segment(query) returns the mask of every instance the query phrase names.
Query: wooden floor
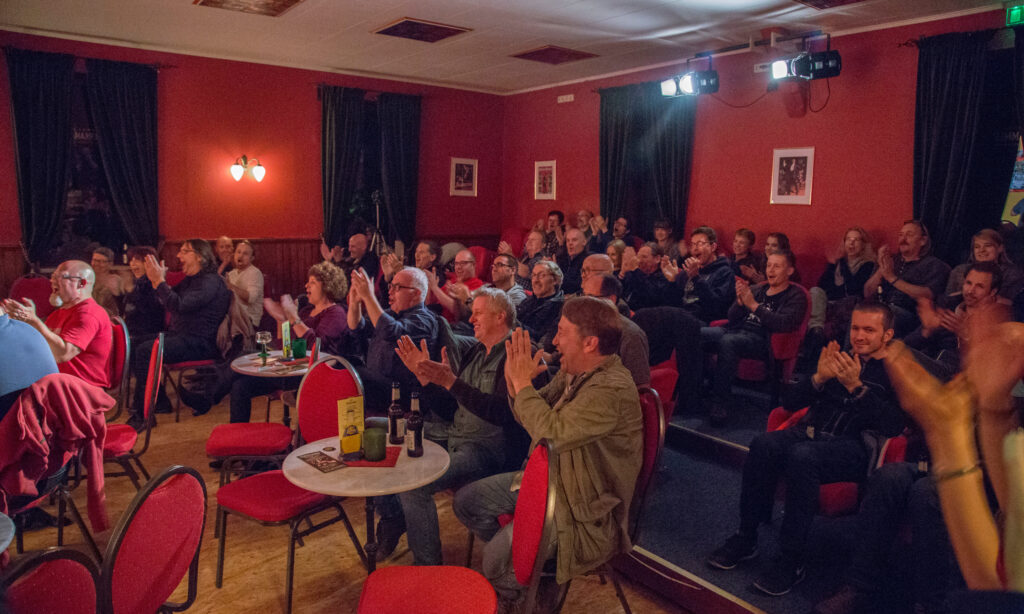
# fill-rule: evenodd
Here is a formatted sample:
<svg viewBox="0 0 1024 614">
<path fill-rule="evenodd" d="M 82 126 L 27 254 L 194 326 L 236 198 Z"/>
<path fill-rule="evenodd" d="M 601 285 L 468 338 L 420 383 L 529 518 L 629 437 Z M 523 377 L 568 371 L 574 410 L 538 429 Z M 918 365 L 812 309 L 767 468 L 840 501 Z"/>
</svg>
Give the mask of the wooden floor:
<svg viewBox="0 0 1024 614">
<path fill-rule="evenodd" d="M 229 515 L 223 589 L 214 587 L 217 545 L 213 532 L 216 505 L 217 475 L 209 466 L 204 450 L 206 437 L 215 425 L 228 420 L 227 400 L 204 416 L 194 417 L 185 408 L 180 423 L 175 424 L 172 416 L 160 415 L 144 463 L 152 474 L 168 465 L 181 464 L 195 467 L 206 479 L 209 499 L 206 528 L 201 549 L 198 599 L 189 612 L 206 613 L 255 612 L 269 614 L 284 611 L 285 575 L 288 533 L 287 527 L 267 527 Z M 355 612 L 366 574 L 342 525 L 338 523 L 313 534 L 296 550 L 294 612 L 315 614 Z M 597 579 L 580 579 L 572 583 L 563 613 L 602 614 L 622 611 L 610 584 L 602 586 Z M 450 493 L 439 493 L 435 498 L 438 507 L 445 560 L 449 565 L 464 561 L 468 534 L 452 513 Z M 679 612 L 679 608 L 638 585 L 626 584 L 624 588 L 632 610 L 637 614 Z M 128 478 L 113 478 L 106 481 L 108 511 L 113 526 L 136 493 Z M 26 549 L 42 549 L 56 544 L 55 528 L 27 533 L 25 541 Z M 360 537 L 365 537 L 364 500 L 349 500 L 344 506 Z M 395 556 L 384 565 L 412 564 L 404 536 Z M 72 526 L 65 533 L 68 543 L 81 542 L 77 528 Z M 85 513 L 85 486 L 75 492 L 76 504 Z M 263 398 L 254 401 L 254 418 L 263 418 Z M 280 405 L 275 403 L 272 419 L 280 419 Z M 479 568 L 481 547 L 477 545 L 475 565 Z M 179 587 L 174 599 L 184 597 L 183 587 Z"/>
</svg>

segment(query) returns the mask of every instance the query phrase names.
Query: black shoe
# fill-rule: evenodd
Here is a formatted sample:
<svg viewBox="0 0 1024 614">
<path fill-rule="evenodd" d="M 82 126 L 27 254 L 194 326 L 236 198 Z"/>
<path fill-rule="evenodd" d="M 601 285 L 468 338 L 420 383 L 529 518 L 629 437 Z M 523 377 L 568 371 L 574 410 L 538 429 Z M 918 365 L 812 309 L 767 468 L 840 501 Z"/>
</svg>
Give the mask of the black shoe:
<svg viewBox="0 0 1024 614">
<path fill-rule="evenodd" d="M 209 412 L 212 407 L 212 403 L 207 395 L 194 392 L 184 388 L 180 390 L 180 398 L 182 402 L 192 408 L 192 416 L 198 416 L 203 415 Z"/>
<path fill-rule="evenodd" d="M 875 611 L 873 600 L 868 593 L 848 584 L 844 584 L 837 592 L 830 597 L 818 603 L 814 608 L 812 614 L 868 614 Z"/>
<path fill-rule="evenodd" d="M 153 409 L 153 413 L 158 414 L 170 414 L 174 411 L 172 407 L 168 404 L 166 405 L 158 405 Z"/>
<path fill-rule="evenodd" d="M 805 568 L 801 565 L 778 560 L 755 580 L 754 587 L 766 594 L 772 596 L 781 596 L 789 593 L 794 586 L 805 579 Z"/>
<path fill-rule="evenodd" d="M 378 562 L 383 561 L 392 555 L 396 548 L 401 537 L 406 531 L 405 519 L 402 515 L 394 518 L 381 518 L 378 523 L 376 535 L 377 539 L 377 546 L 376 559 Z"/>
<path fill-rule="evenodd" d="M 18 515 L 20 524 L 23 531 L 33 531 L 47 528 L 58 527 L 58 522 L 57 517 L 38 507 L 34 507 Z M 65 516 L 62 523 L 65 526 L 70 525 L 72 521 L 69 517 Z"/>
<path fill-rule="evenodd" d="M 145 424 L 144 420 L 140 415 L 136 414 L 132 414 L 128 419 L 125 424 L 133 428 L 135 431 L 140 433 L 145 430 Z"/>
<path fill-rule="evenodd" d="M 709 419 L 711 426 L 718 428 L 725 426 L 728 421 L 728 412 L 724 404 L 719 402 L 713 403 L 709 413 Z"/>
<path fill-rule="evenodd" d="M 723 570 L 730 570 L 736 567 L 740 562 L 752 559 L 757 556 L 757 546 L 756 539 L 751 539 L 737 532 L 727 540 L 725 544 L 713 552 L 706 560 L 707 564 L 715 568 Z"/>
</svg>

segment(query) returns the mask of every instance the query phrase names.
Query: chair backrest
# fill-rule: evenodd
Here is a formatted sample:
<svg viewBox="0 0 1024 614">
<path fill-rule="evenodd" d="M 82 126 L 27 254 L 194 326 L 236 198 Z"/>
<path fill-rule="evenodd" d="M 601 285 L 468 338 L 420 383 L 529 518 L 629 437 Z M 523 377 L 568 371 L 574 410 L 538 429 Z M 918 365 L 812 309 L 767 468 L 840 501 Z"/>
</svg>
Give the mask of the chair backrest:
<svg viewBox="0 0 1024 614">
<path fill-rule="evenodd" d="M 27 554 L 13 562 L 0 579 L 0 589 L 6 608 L 2 610 L 11 614 L 32 614 L 51 613 L 72 614 L 93 614 L 99 611 L 98 596 L 99 572 L 95 563 L 86 553 L 70 548 L 59 547 Z"/>
<path fill-rule="evenodd" d="M 476 261 L 475 266 L 475 276 L 479 279 L 489 283 L 491 279 L 490 272 L 490 268 L 495 256 L 494 252 L 481 246 L 470 246 L 468 249 L 473 255 Z"/>
<path fill-rule="evenodd" d="M 145 385 L 145 393 L 143 403 L 143 417 L 145 428 L 145 435 L 144 444 L 141 452 L 148 449 L 152 424 L 152 413 L 155 407 L 160 388 L 163 384 L 163 360 L 164 332 L 159 334 L 152 347 Z"/>
<path fill-rule="evenodd" d="M 357 396 L 363 397 L 363 389 L 361 380 L 350 363 L 342 357 L 327 357 L 317 362 L 302 379 L 297 396 L 297 406 L 299 431 L 303 439 L 308 442 L 339 435 L 338 430 L 337 405 L 339 400 Z"/>
<path fill-rule="evenodd" d="M 804 295 L 806 302 L 806 307 L 800 325 L 797 330 L 786 333 L 776 333 L 771 335 L 771 345 L 773 356 L 777 361 L 790 361 L 796 358 L 806 332 L 811 312 L 811 298 L 806 288 L 799 284 L 793 283 Z M 788 379 L 789 373 L 783 373 L 784 378 Z"/>
<path fill-rule="evenodd" d="M 520 227 L 509 227 L 504 229 L 501 233 L 499 241 L 507 242 L 518 259 L 523 250 L 527 233 L 530 230 Z"/>
<path fill-rule="evenodd" d="M 28 274 L 15 280 L 11 287 L 10 298 L 23 303 L 26 297 L 30 299 L 35 303 L 37 316 L 44 321 L 54 309 L 49 303 L 49 299 L 52 289 L 49 277 L 33 274 Z"/>
<path fill-rule="evenodd" d="M 554 460 L 556 456 L 548 440 L 541 440 L 534 449 L 526 465 L 515 507 L 512 543 L 512 562 L 517 581 L 527 589 L 524 611 L 531 611 L 544 565 L 551 557 L 554 551 L 550 546 L 554 536 L 555 487 L 557 482 L 557 464 Z"/>
<path fill-rule="evenodd" d="M 652 368 L 650 387 L 656 391 L 662 404 L 662 408 L 664 415 L 664 420 L 666 423 L 670 421 L 675 407 L 673 400 L 679 376 L 675 364 L 670 368 Z"/>
<path fill-rule="evenodd" d="M 130 359 L 131 343 L 128 328 L 124 320 L 118 316 L 111 318 L 113 341 L 108 361 L 108 379 L 111 383 L 111 390 L 117 389 L 118 393 L 118 416 L 122 410 L 127 400 L 127 391 L 130 374 Z"/>
<path fill-rule="evenodd" d="M 664 442 L 666 425 L 663 408 L 658 392 L 650 387 L 644 386 L 638 388 L 643 421 L 643 449 L 642 464 L 637 479 L 633 498 L 630 509 L 630 538 L 634 543 L 638 536 L 641 517 L 647 494 L 658 465 Z"/>
<path fill-rule="evenodd" d="M 165 604 L 175 610 L 186 609 L 196 598 L 199 554 L 205 522 L 207 499 L 205 482 L 195 469 L 176 465 L 166 468 L 153 477 L 137 494 L 116 525 L 103 557 L 100 591 L 101 610 L 115 614 L 158 611 L 187 574 L 188 578 L 187 600 L 182 604 Z"/>
<path fill-rule="evenodd" d="M 766 426 L 766 432 L 783 430 L 797 423 L 808 411 L 810 407 L 805 407 L 797 411 L 791 412 L 780 406 L 773 409 L 769 414 Z"/>
</svg>

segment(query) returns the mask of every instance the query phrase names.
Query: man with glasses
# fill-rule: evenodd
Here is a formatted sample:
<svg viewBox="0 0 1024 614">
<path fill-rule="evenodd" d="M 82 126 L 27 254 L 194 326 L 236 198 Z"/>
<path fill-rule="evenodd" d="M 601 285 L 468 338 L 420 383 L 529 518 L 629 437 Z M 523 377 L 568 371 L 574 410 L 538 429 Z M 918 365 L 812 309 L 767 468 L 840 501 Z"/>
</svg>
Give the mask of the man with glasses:
<svg viewBox="0 0 1024 614">
<path fill-rule="evenodd" d="M 436 276 L 428 276 L 430 291 L 442 306 L 443 310 L 442 314 L 449 322 L 454 324 L 463 321 L 463 315 L 469 311 L 463 307 L 468 303 L 472 292 L 483 286 L 484 282 L 476 277 L 476 259 L 471 251 L 465 249 L 458 252 L 453 263 L 454 271 L 449 277 L 448 282 L 443 288 L 439 286 Z"/>
<path fill-rule="evenodd" d="M 521 325 L 529 334 L 531 339 L 549 353 L 554 351 L 553 339 L 557 331 L 557 326 L 564 300 L 564 295 L 561 288 L 563 276 L 560 268 L 557 263 L 543 259 L 534 266 L 532 274 L 533 295 L 524 300 L 517 308 L 517 317 Z"/>
<path fill-rule="evenodd" d="M 106 247 L 99 247 L 93 251 L 90 263 L 96 278 L 93 294 L 93 299 L 112 316 L 120 315 L 119 301 L 126 292 L 123 281 L 120 276 L 115 273 L 111 273 L 114 257 L 113 251 Z"/>
<path fill-rule="evenodd" d="M 104 388 L 110 387 L 107 370 L 107 364 L 112 346 L 112 328 L 108 314 L 92 297 L 96 275 L 89 265 L 82 261 L 73 260 L 63 262 L 51 276 L 52 293 L 49 302 L 57 309 L 48 316 L 45 323 L 37 316 L 34 301 L 24 297 L 24 303 L 11 299 L 4 300 L 4 308 L 10 317 L 25 322 L 37 330 L 46 341 L 61 373 L 74 375 L 91 384 Z M 17 352 L 18 348 L 5 348 Z"/>
<path fill-rule="evenodd" d="M 523 288 L 516 282 L 515 273 L 518 269 L 518 261 L 513 255 L 503 253 L 496 256 L 491 266 L 491 286 L 504 291 L 514 308 L 527 298 Z"/>
<path fill-rule="evenodd" d="M 680 295 L 678 288 L 670 282 L 661 269 L 661 264 L 664 254 L 663 250 L 657 243 L 649 242 L 633 253 L 631 248 L 627 248 L 623 255 L 619 278 L 622 282 L 625 299 L 631 309 L 636 310 L 667 305 L 679 305 Z"/>
<path fill-rule="evenodd" d="M 718 254 L 717 236 L 714 230 L 707 226 L 700 226 L 691 232 L 690 247 L 690 256 L 684 261 L 681 270 L 671 259 L 662 259 L 661 269 L 665 277 L 671 281 L 676 281 L 683 288 L 683 307 L 696 317 L 705 325 L 711 321 L 725 318 L 730 306 L 735 299 L 735 287 L 733 271 L 728 258 Z"/>
</svg>

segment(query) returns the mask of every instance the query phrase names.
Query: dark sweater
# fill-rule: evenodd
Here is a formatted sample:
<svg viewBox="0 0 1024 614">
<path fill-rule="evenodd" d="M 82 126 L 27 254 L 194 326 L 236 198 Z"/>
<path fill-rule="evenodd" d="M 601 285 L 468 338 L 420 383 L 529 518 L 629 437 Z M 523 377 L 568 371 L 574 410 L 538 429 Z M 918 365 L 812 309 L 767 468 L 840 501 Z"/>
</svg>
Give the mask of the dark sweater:
<svg viewBox="0 0 1024 614">
<path fill-rule="evenodd" d="M 751 289 L 754 299 L 760 305 L 753 313 L 743 305 L 734 302 L 728 312 L 728 329 L 744 329 L 762 334 L 766 337 L 773 333 L 790 332 L 797 330 L 803 320 L 807 307 L 806 293 L 803 289 L 792 283 L 783 291 L 771 296 L 767 294 L 769 286 L 766 282 Z"/>
<path fill-rule="evenodd" d="M 735 302 L 735 275 L 730 262 L 726 257 L 720 256 L 699 270 L 697 276 L 690 281 L 683 272 L 676 281 L 684 288 L 683 306 L 705 323 L 726 317 L 730 306 Z"/>
<path fill-rule="evenodd" d="M 144 276 L 135 280 L 132 290 L 125 295 L 124 302 L 124 318 L 128 327 L 129 333 L 133 336 L 153 335 L 163 330 L 166 318 L 165 311 L 149 279 Z"/>
<path fill-rule="evenodd" d="M 827 295 L 828 300 L 835 301 L 850 297 L 863 298 L 864 286 L 875 270 L 875 266 L 871 262 L 862 264 L 856 273 L 852 273 L 849 267 L 847 258 L 843 257 L 835 263 L 830 263 L 822 274 L 817 283 L 817 287 L 821 288 Z M 835 274 L 838 266 L 844 283 L 840 285 L 836 285 Z"/>
<path fill-rule="evenodd" d="M 564 248 L 557 254 L 556 261 L 563 273 L 562 289 L 563 293 L 570 295 L 577 294 L 581 291 L 581 273 L 583 261 L 590 254 L 585 250 L 574 256 L 570 256 Z"/>
<path fill-rule="evenodd" d="M 564 299 L 564 293 L 559 289 L 555 294 L 544 298 L 529 295 L 517 308 L 517 319 L 522 326 L 529 334 L 533 342 L 544 347 L 545 351 L 553 351 L 553 339 L 555 335 Z"/>
<path fill-rule="evenodd" d="M 632 310 L 662 306 L 679 306 L 681 299 L 681 287 L 668 281 L 659 267 L 649 274 L 637 269 L 629 272 L 622 276 L 623 294 L 626 301 Z"/>
<path fill-rule="evenodd" d="M 160 302 L 171 315 L 169 330 L 175 334 L 202 338 L 215 342 L 219 326 L 227 313 L 233 297 L 232 293 L 225 284 L 224 279 L 215 272 L 202 271 L 194 275 L 187 276 L 172 289 L 165 281 L 155 291 Z"/>
</svg>

